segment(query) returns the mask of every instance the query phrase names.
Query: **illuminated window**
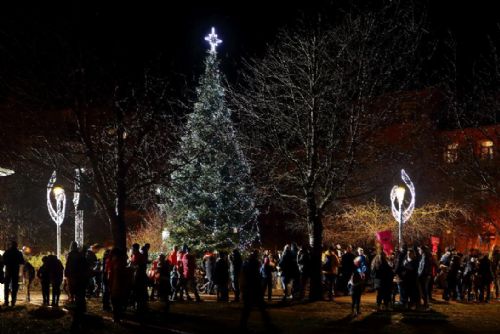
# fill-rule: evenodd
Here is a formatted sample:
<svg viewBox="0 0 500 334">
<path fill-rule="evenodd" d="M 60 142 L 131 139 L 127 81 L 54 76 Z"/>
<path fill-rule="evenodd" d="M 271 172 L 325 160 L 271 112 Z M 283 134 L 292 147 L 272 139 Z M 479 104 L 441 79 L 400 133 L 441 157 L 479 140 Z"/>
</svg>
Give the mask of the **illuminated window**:
<svg viewBox="0 0 500 334">
<path fill-rule="evenodd" d="M 488 159 L 493 159 L 493 153 L 494 145 L 492 141 L 490 140 L 484 140 L 480 142 L 480 158 L 485 160 Z"/>
<path fill-rule="evenodd" d="M 457 161 L 458 159 L 458 143 L 454 143 L 447 145 L 447 146 L 444 153 L 444 158 L 445 162 L 449 163 L 453 163 Z"/>
</svg>

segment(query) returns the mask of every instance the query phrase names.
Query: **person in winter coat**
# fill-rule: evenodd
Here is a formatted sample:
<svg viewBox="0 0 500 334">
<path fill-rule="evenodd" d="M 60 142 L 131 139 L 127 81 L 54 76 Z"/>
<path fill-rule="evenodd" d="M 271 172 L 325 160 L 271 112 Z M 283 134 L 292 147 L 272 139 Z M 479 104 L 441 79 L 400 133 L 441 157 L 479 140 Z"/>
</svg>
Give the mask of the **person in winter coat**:
<svg viewBox="0 0 500 334">
<path fill-rule="evenodd" d="M 356 317 L 361 314 L 360 310 L 361 296 L 364 289 L 365 281 L 365 275 L 363 269 L 361 268 L 363 259 L 359 256 L 354 259 L 354 265 L 355 269 L 352 274 L 348 284 L 352 300 L 352 316 Z"/>
<path fill-rule="evenodd" d="M 479 288 L 479 301 L 489 303 L 491 296 L 491 291 L 490 287 L 493 280 L 492 264 L 486 253 L 485 255 L 481 257 L 478 264 Z M 486 297 L 485 295 L 486 292 Z"/>
<path fill-rule="evenodd" d="M 405 273 L 404 264 L 406 260 L 407 256 L 407 245 L 403 245 L 396 254 L 395 258 L 394 269 L 396 276 L 396 280 L 398 288 L 399 298 L 399 302 L 395 304 L 403 306 L 408 305 L 408 296 L 406 291 L 404 282 L 403 277 Z"/>
<path fill-rule="evenodd" d="M 403 306 L 407 308 L 411 305 L 417 305 L 419 296 L 418 289 L 418 269 L 419 263 L 417 260 L 415 252 L 412 248 L 407 251 L 407 256 L 403 264 L 403 268 L 402 277 L 401 277 L 405 292 L 408 298 L 408 303 Z"/>
<path fill-rule="evenodd" d="M 447 267 L 449 267 L 452 259 L 452 255 L 451 250 L 449 247 L 446 247 L 444 252 L 439 261 L 439 263 Z"/>
<path fill-rule="evenodd" d="M 247 260 L 243 263 L 242 268 L 241 282 L 240 280 L 243 305 L 242 314 L 240 323 L 241 331 L 246 333 L 249 316 L 253 307 L 257 307 L 261 313 L 264 322 L 267 328 L 272 328 L 271 321 L 269 316 L 265 309 L 265 303 L 263 299 L 263 294 L 261 293 L 261 289 L 259 269 L 260 265 L 258 259 L 258 251 L 252 251 Z"/>
<path fill-rule="evenodd" d="M 81 329 L 83 322 L 83 316 L 86 311 L 86 290 L 89 280 L 90 274 L 88 264 L 85 258 L 85 254 L 79 251 L 77 243 L 74 240 L 70 245 L 70 251 L 68 254 L 66 262 L 66 267 L 64 271 L 64 276 L 66 277 L 68 284 L 69 292 L 75 302 L 75 306 L 72 325 L 72 330 Z"/>
<path fill-rule="evenodd" d="M 106 311 L 111 311 L 110 290 L 108 276 L 109 276 L 110 254 L 110 249 L 106 249 L 103 255 L 102 266 L 102 300 L 103 310 Z"/>
<path fill-rule="evenodd" d="M 24 286 L 26 290 L 26 302 L 30 302 L 32 283 L 36 275 L 35 269 L 31 264 L 30 262 L 26 261 L 24 262 L 22 273 Z"/>
<path fill-rule="evenodd" d="M 418 268 L 418 287 L 419 295 L 418 304 L 420 304 L 420 301 L 423 300 L 423 308 L 428 310 L 429 306 L 429 291 L 430 282 L 432 275 L 432 256 L 430 252 L 428 247 L 422 246 L 417 248 L 420 256 Z"/>
<path fill-rule="evenodd" d="M 234 248 L 229 258 L 230 262 L 230 276 L 233 292 L 234 290 L 234 302 L 239 302 L 240 298 L 239 276 L 241 275 L 242 259 L 241 254 L 237 248 Z"/>
<path fill-rule="evenodd" d="M 215 285 L 214 278 L 214 273 L 217 259 L 215 254 L 211 251 L 207 251 L 204 255 L 202 260 L 203 266 L 203 268 L 205 272 L 205 277 L 207 281 L 207 284 L 205 289 L 205 293 L 209 294 L 213 294 L 214 292 Z"/>
<path fill-rule="evenodd" d="M 298 275 L 298 267 L 296 253 L 292 252 L 291 247 L 287 244 L 284 248 L 283 253 L 279 262 L 279 266 L 281 273 L 281 281 L 284 294 L 282 300 L 285 301 L 288 297 L 293 295 L 294 291 L 291 291 L 289 294 L 288 286 Z"/>
<path fill-rule="evenodd" d="M 170 283 L 170 279 L 171 267 L 164 254 L 161 254 L 159 257 L 158 265 L 156 269 L 156 275 L 158 278 L 158 293 L 160 301 L 164 303 L 164 311 L 167 312 L 169 311 L 170 303 L 171 288 Z"/>
<path fill-rule="evenodd" d="M 300 279 L 300 299 L 303 299 L 305 296 L 306 287 L 311 275 L 311 257 L 309 245 L 305 244 L 299 251 L 297 256 L 297 260 L 299 269 Z"/>
<path fill-rule="evenodd" d="M 341 257 L 340 262 L 340 272 L 339 276 L 338 283 L 339 290 L 343 291 L 347 295 L 349 291 L 347 287 L 348 281 L 349 281 L 354 270 L 354 260 L 356 256 L 353 254 L 352 249 L 353 249 L 351 245 L 347 245 L 345 252 Z"/>
<path fill-rule="evenodd" d="M 12 297 L 11 302 L 11 306 L 14 307 L 16 303 L 17 299 L 17 295 L 19 286 L 19 278 L 20 266 L 24 263 L 24 259 L 22 253 L 18 249 L 17 241 L 12 241 L 10 245 L 9 249 L 7 249 L 3 255 L 3 260 L 5 268 L 4 291 L 4 296 L 5 300 L 4 305 L 9 307 L 9 297 L 10 291 Z"/>
<path fill-rule="evenodd" d="M 113 318 L 114 322 L 120 322 L 128 300 L 132 287 L 133 273 L 133 269 L 127 267 L 127 254 L 119 248 L 113 248 L 110 253 L 107 268 L 108 282 L 110 290 L 110 296 L 113 312 Z"/>
<path fill-rule="evenodd" d="M 166 257 L 165 256 L 164 254 L 160 254 L 157 259 L 152 261 L 150 268 L 148 270 L 147 274 L 149 283 L 151 287 L 150 301 L 154 301 L 158 296 L 158 288 L 159 281 L 158 270 L 158 265 L 160 260 L 160 256 Z"/>
<path fill-rule="evenodd" d="M 42 264 L 40 267 L 37 272 L 37 276 L 40 281 L 42 293 L 42 301 L 43 301 L 42 305 L 44 306 L 48 306 L 50 301 L 50 271 L 49 266 L 47 263 L 48 257 L 43 255 L 42 260 Z"/>
<path fill-rule="evenodd" d="M 180 274 L 177 266 L 172 266 L 171 268 L 170 277 L 171 295 L 170 300 L 172 301 L 176 300 L 177 296 L 177 293 L 180 289 L 181 274 Z"/>
<path fill-rule="evenodd" d="M 171 252 L 169 253 L 168 257 L 168 261 L 171 267 L 172 266 L 177 266 L 177 260 L 178 246 L 176 245 L 174 245 Z"/>
<path fill-rule="evenodd" d="M 188 292 L 190 288 L 194 293 L 196 302 L 200 302 L 201 300 L 197 290 L 195 274 L 196 266 L 195 258 L 193 254 L 191 254 L 189 248 L 184 244 L 183 249 L 182 262 L 181 260 L 182 266 L 182 278 L 181 283 L 182 281 L 181 300 L 183 291 L 185 291 L 187 299 L 192 300 Z"/>
<path fill-rule="evenodd" d="M 446 298 L 443 299 L 447 300 L 451 299 L 456 300 L 460 300 L 461 296 L 460 287 L 458 283 L 461 261 L 460 257 L 457 255 L 453 255 L 451 259 L 446 278 L 447 282 L 446 287 L 444 294 Z"/>
<path fill-rule="evenodd" d="M 260 275 L 262 283 L 264 295 L 265 295 L 267 290 L 267 300 L 270 301 L 272 300 L 273 277 L 273 272 L 275 268 L 272 266 L 269 255 L 265 255 L 263 262 L 260 269 Z"/>
<path fill-rule="evenodd" d="M 58 307 L 60 298 L 61 290 L 61 286 L 63 281 L 64 273 L 64 268 L 61 261 L 54 255 L 49 255 L 47 261 L 49 267 L 50 277 L 50 283 L 52 287 L 52 301 L 51 305 L 54 307 Z"/>
<path fill-rule="evenodd" d="M 91 297 L 95 296 L 97 291 L 98 291 L 96 279 L 96 273 L 98 270 L 98 260 L 96 255 L 94 251 L 95 247 L 95 246 L 89 248 L 84 252 L 87 263 L 89 270 L 89 279 L 87 287 L 87 297 Z M 88 247 L 83 247 L 86 248 Z"/>
<path fill-rule="evenodd" d="M 329 301 L 333 301 L 335 294 L 335 288 L 338 271 L 339 266 L 340 262 L 333 246 L 331 246 L 322 254 L 322 269 L 323 279 L 327 292 Z"/>
<path fill-rule="evenodd" d="M 147 302 L 148 298 L 147 293 L 147 286 L 148 280 L 146 271 L 147 267 L 147 259 L 145 255 L 140 251 L 140 245 L 135 242 L 132 246 L 132 250 L 130 260 L 130 267 L 134 270 L 133 279 L 133 285 L 132 292 L 133 300 L 137 310 L 140 314 L 144 313 L 147 307 Z"/>
<path fill-rule="evenodd" d="M 381 309 L 382 302 L 387 310 L 391 310 L 392 288 L 394 273 L 387 260 L 386 254 L 382 251 L 374 257 L 371 266 L 371 276 L 373 280 L 374 288 L 376 289 L 377 293 L 376 301 L 377 305 L 377 310 Z"/>
<path fill-rule="evenodd" d="M 225 251 L 220 251 L 217 260 L 215 264 L 214 277 L 214 282 L 217 288 L 217 301 L 223 302 L 227 302 L 229 299 L 228 284 L 229 286 L 229 265 Z"/>
<path fill-rule="evenodd" d="M 176 268 L 178 273 L 179 273 L 179 280 L 177 288 L 175 291 L 174 296 L 174 300 L 176 300 L 179 298 L 179 300 L 183 300 L 183 294 L 186 290 L 185 289 L 186 284 L 185 279 L 183 274 L 184 272 L 183 264 L 182 260 L 185 253 L 184 250 L 188 248 L 188 246 L 184 244 L 181 249 L 177 252 L 177 264 Z M 179 297 L 176 295 L 179 294 Z"/>
</svg>

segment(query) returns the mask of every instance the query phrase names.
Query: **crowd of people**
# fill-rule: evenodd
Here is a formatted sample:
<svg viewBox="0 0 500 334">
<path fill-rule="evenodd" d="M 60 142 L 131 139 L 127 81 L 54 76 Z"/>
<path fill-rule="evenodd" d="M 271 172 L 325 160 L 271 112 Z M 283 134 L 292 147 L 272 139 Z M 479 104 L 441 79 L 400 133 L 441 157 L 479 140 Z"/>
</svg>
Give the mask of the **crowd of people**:
<svg viewBox="0 0 500 334">
<path fill-rule="evenodd" d="M 265 322 L 270 323 L 265 307 L 265 299 L 272 301 L 273 291 L 279 287 L 282 292 L 281 301 L 306 299 L 314 272 L 312 251 L 308 245 L 300 247 L 295 243 L 288 244 L 280 251 L 252 251 L 244 258 L 238 249 L 227 250 L 208 250 L 198 259 L 187 245 L 175 246 L 167 254 L 160 254 L 154 259 L 149 258 L 150 245 L 133 244 L 129 252 L 116 248 L 105 250 L 102 260 L 98 259 L 94 249 L 71 243 L 65 266 L 55 255 L 44 256 L 40 268 L 36 271 L 24 258 L 13 241 L 3 255 L 0 273 L 0 280 L 4 285 L 4 306 L 16 305 L 20 268 L 23 264 L 22 274 L 27 284 L 27 300 L 33 278 L 38 277 L 41 287 L 44 306 L 58 307 L 62 286 L 67 293 L 74 312 L 74 326 L 81 326 L 87 298 L 102 298 L 103 310 L 112 312 L 114 321 L 120 321 L 126 309 L 131 308 L 141 317 L 148 309 L 148 301 L 160 300 L 167 312 L 171 302 L 184 300 L 201 302 L 200 293 L 213 294 L 218 302 L 229 302 L 231 289 L 234 302 L 243 302 L 242 326 L 245 326 L 251 309 L 256 306 L 261 312 Z M 491 285 L 495 288 L 496 299 L 500 293 L 500 253 L 497 248 L 490 254 L 480 254 L 478 250 L 472 249 L 464 255 L 449 247 L 441 256 L 431 253 L 427 246 L 404 247 L 388 254 L 380 250 L 372 249 L 365 253 L 363 248 L 343 247 L 337 245 L 325 248 L 322 252 L 321 266 L 323 299 L 333 301 L 340 294 L 351 295 L 353 316 L 359 315 L 362 293 L 367 287 L 376 290 L 377 310 L 392 310 L 394 306 L 403 309 L 428 309 L 436 286 L 443 289 L 442 299 L 447 300 L 489 302 L 491 298 Z"/>
</svg>

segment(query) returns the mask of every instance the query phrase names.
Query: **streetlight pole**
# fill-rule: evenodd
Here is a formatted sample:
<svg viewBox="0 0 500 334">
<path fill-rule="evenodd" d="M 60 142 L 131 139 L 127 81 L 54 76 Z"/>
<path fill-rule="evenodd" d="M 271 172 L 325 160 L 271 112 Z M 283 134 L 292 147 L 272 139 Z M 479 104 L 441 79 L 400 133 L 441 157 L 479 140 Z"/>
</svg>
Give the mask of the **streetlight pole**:
<svg viewBox="0 0 500 334">
<path fill-rule="evenodd" d="M 405 188 L 401 186 L 398 186 L 396 190 L 396 197 L 398 201 L 399 214 L 398 225 L 399 227 L 398 232 L 399 230 L 398 237 L 398 248 L 400 248 L 402 244 L 402 239 L 403 219 L 403 204 L 405 192 Z"/>
<path fill-rule="evenodd" d="M 83 228 L 84 218 L 84 211 L 80 209 L 81 191 L 81 173 L 85 170 L 81 169 L 75 169 L 75 190 L 74 194 L 73 201 L 75 212 L 75 240 L 79 246 L 82 246 L 84 242 L 84 232 Z"/>
<path fill-rule="evenodd" d="M 0 176 L 8 176 L 14 174 L 14 171 L 12 170 L 0 167 Z"/>
<path fill-rule="evenodd" d="M 415 188 L 411 180 L 404 170 L 402 168 L 401 173 L 401 177 L 406 186 L 406 188 L 402 186 L 394 186 L 390 192 L 391 206 L 393 216 L 398 223 L 399 232 L 398 233 L 398 247 L 401 248 L 403 241 L 402 235 L 403 229 L 403 225 L 408 221 L 414 210 L 415 206 Z M 407 187 L 410 191 L 411 197 L 410 202 L 408 206 L 404 209 L 404 198 Z M 395 202 L 396 198 L 398 203 L 398 207 L 396 208 Z"/>
<path fill-rule="evenodd" d="M 57 257 L 60 258 L 61 254 L 61 226 L 63 222 L 64 218 L 64 209 L 66 202 L 66 198 L 64 189 L 60 187 L 56 187 L 52 190 L 55 196 L 56 202 L 56 212 L 57 218 L 56 217 L 57 232 Z"/>
<path fill-rule="evenodd" d="M 57 244 L 56 253 L 58 258 L 62 257 L 61 256 L 61 226 L 64 220 L 65 215 L 66 201 L 66 197 L 65 192 L 63 188 L 58 186 L 54 187 L 56 180 L 56 171 L 54 171 L 49 181 L 47 188 L 47 205 L 50 217 L 56 223 L 57 231 Z M 51 193 L 53 193 L 55 197 L 56 201 L 56 209 L 54 209 L 51 199 Z"/>
</svg>

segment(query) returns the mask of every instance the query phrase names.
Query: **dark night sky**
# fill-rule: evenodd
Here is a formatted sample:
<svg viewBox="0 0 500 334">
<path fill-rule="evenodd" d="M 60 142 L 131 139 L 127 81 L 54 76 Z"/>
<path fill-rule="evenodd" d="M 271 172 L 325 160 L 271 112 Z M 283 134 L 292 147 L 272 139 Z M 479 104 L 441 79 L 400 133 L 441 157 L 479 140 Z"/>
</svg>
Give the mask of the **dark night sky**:
<svg viewBox="0 0 500 334">
<path fill-rule="evenodd" d="M 0 73 L 3 88 L 14 78 L 28 76 L 26 68 L 36 68 L 30 72 L 38 73 L 39 68 L 46 68 L 45 74 L 32 76 L 50 82 L 52 67 L 67 60 L 70 54 L 81 54 L 88 66 L 98 66 L 128 79 L 141 74 L 145 68 L 156 68 L 160 72 L 168 73 L 174 71 L 187 76 L 189 80 L 199 72 L 207 45 L 203 38 L 209 31 L 211 26 L 215 26 L 224 42 L 219 50 L 226 70 L 230 77 L 237 69 L 241 56 L 261 53 L 267 43 L 272 41 L 277 30 L 282 26 L 293 22 L 305 13 L 319 12 L 335 15 L 348 1 L 321 0 L 315 1 L 256 0 L 252 1 L 168 1 L 68 0 L 32 1 L 19 0 L 10 5 L 3 1 L 0 7 Z M 432 34 L 439 35 L 450 29 L 458 34 L 463 60 L 465 64 L 484 46 L 486 34 L 492 31 L 500 16 L 493 6 L 494 1 L 471 1 L 467 3 L 448 0 L 432 0 L 429 6 Z"/>
<path fill-rule="evenodd" d="M 230 1 L 212 0 L 197 1 L 153 0 L 78 0 L 36 0 L 0 1 L 0 112 L 4 111 L 6 98 L 24 96 L 15 91 L 22 81 L 27 94 L 44 85 L 57 87 L 58 81 L 57 76 L 75 69 L 75 60 L 81 59 L 86 69 L 103 76 L 117 77 L 121 80 L 132 80 L 142 75 L 145 68 L 152 68 L 161 76 L 167 76 L 173 73 L 184 75 L 191 87 L 202 67 L 208 45 L 203 39 L 214 25 L 223 43 L 219 49 L 225 73 L 232 79 L 237 70 L 242 56 L 262 54 L 266 44 L 272 42 L 279 28 L 287 24 L 292 24 L 301 16 L 319 12 L 326 17 L 334 17 L 339 14 L 338 9 L 353 1 L 371 2 L 367 0 L 307 0 L 303 1 L 271 0 L 234 0 Z M 496 22 L 500 22 L 500 12 L 494 8 L 494 0 L 484 1 L 428 0 L 432 37 L 440 36 L 450 29 L 458 36 L 464 69 L 485 48 L 487 34 L 493 33 Z"/>
</svg>

